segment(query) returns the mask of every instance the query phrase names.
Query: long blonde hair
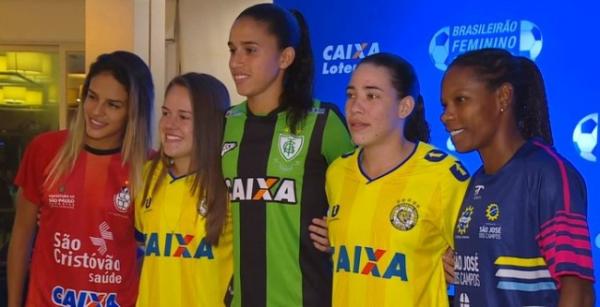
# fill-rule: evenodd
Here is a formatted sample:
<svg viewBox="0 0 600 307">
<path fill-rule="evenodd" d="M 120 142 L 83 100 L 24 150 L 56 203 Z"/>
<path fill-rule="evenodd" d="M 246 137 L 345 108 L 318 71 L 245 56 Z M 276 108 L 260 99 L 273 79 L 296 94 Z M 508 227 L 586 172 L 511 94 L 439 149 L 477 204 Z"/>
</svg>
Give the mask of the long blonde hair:
<svg viewBox="0 0 600 307">
<path fill-rule="evenodd" d="M 102 73 L 109 73 L 128 91 L 128 111 L 127 122 L 122 141 L 121 152 L 123 159 L 122 163 L 130 165 L 129 187 L 133 196 L 142 186 L 142 169 L 150 149 L 152 136 L 151 127 L 154 97 L 154 88 L 151 74 L 148 67 L 141 58 L 134 54 L 126 51 L 116 51 L 111 53 L 100 55 L 90 67 L 82 89 L 81 103 L 78 108 L 76 116 L 70 126 L 67 140 L 53 160 L 45 183 L 51 186 L 57 184 L 59 179 L 70 171 L 74 166 L 78 155 L 85 145 L 85 122 L 83 105 L 87 96 L 90 83 L 95 76 Z"/>
</svg>

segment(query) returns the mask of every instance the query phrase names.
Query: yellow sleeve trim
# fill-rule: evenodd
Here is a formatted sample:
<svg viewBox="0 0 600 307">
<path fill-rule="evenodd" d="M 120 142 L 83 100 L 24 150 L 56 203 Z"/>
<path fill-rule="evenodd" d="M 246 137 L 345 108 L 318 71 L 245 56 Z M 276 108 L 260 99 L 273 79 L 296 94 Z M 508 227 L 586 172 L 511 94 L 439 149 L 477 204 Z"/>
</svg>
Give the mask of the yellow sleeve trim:
<svg viewBox="0 0 600 307">
<path fill-rule="evenodd" d="M 539 257 L 533 258 L 523 258 L 513 257 L 501 256 L 496 259 L 495 264 L 498 265 L 507 265 L 523 267 L 533 267 L 542 266 L 546 265 L 546 264 L 543 258 Z"/>
</svg>

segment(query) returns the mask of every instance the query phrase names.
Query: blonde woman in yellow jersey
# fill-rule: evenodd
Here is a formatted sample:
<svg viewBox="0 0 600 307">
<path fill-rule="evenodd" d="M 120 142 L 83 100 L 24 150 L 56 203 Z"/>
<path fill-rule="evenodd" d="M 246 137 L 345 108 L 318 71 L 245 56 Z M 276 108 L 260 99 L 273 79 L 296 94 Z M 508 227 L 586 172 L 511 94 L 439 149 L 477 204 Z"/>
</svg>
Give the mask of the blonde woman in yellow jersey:
<svg viewBox="0 0 600 307">
<path fill-rule="evenodd" d="M 359 146 L 354 152 L 338 159 L 328 168 L 326 180 L 327 193 L 330 206 L 328 214 L 329 240 L 333 249 L 334 278 L 332 300 L 334 306 L 448 306 L 442 256 L 448 247 L 452 246 L 453 227 L 469 178 L 467 171 L 456 159 L 426 143 L 429 139 L 429 128 L 424 116 L 424 107 L 417 77 L 411 65 L 398 56 L 381 53 L 366 58 L 358 65 L 347 88 L 346 115 L 353 141 Z"/>
<path fill-rule="evenodd" d="M 168 86 L 159 124 L 161 143 L 160 155 L 146 165 L 145 174 L 145 186 L 141 200 L 136 207 L 136 229 L 144 244 L 144 252 L 137 306 L 224 306 L 229 299 L 227 289 L 233 273 L 231 222 L 227 207 L 226 189 L 220 167 L 220 152 L 224 121 L 224 114 L 229 104 L 228 92 L 220 81 L 209 75 L 189 73 L 173 79 Z"/>
</svg>

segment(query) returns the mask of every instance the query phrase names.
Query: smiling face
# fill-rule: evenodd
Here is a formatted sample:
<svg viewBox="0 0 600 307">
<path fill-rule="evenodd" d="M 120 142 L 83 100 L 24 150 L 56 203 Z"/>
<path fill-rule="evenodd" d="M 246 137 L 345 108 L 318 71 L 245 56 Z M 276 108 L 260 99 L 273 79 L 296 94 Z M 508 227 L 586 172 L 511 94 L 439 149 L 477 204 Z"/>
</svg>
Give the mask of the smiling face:
<svg viewBox="0 0 600 307">
<path fill-rule="evenodd" d="M 284 50 L 292 47 L 280 50 L 277 37 L 268 31 L 267 24 L 256 20 L 250 17 L 242 17 L 235 21 L 231 29 L 228 44 L 230 51 L 229 68 L 235 83 L 238 94 L 248 97 L 250 99 L 268 93 L 274 93 L 278 96 L 281 91 L 284 71 L 292 63 L 283 57 Z"/>
<path fill-rule="evenodd" d="M 404 117 L 400 109 L 401 100 L 398 93 L 392 84 L 390 72 L 387 68 L 370 64 L 361 64 L 355 70 L 347 88 L 346 115 L 353 142 L 360 146 L 366 147 L 374 145 L 386 143 L 392 138 L 400 138 L 402 134 L 402 128 L 404 121 Z"/>
<path fill-rule="evenodd" d="M 92 78 L 83 105 L 84 110 L 86 134 L 85 137 L 85 144 L 93 148 L 100 149 L 113 149 L 121 146 L 126 126 L 129 105 L 128 98 L 128 94 L 126 88 L 115 79 L 111 74 L 107 73 L 100 73 Z"/>
<path fill-rule="evenodd" d="M 188 172 L 191 159 L 193 144 L 193 113 L 191 99 L 188 89 L 179 85 L 173 85 L 167 92 L 164 103 L 162 107 L 162 115 L 159 121 L 159 126 L 161 142 L 165 155 L 171 158 L 179 171 Z"/>
<path fill-rule="evenodd" d="M 441 120 L 450 134 L 457 151 L 464 152 L 483 149 L 495 143 L 501 130 L 501 114 L 504 110 L 501 101 L 498 89 L 490 89 L 484 81 L 480 79 L 472 68 L 468 67 L 454 66 L 445 74 L 442 85 L 442 103 L 444 110 Z"/>
</svg>

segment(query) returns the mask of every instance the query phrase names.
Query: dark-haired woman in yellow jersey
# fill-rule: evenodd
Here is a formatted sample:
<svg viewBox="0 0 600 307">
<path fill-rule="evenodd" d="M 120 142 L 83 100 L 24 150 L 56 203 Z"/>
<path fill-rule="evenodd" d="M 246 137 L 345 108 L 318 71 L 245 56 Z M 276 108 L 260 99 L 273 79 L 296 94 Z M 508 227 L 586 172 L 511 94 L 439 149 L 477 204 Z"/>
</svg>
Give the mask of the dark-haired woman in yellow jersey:
<svg viewBox="0 0 600 307">
<path fill-rule="evenodd" d="M 161 143 L 160 156 L 149 162 L 145 170 L 145 187 L 135 210 L 137 231 L 144 243 L 144 255 L 137 306 L 199 306 L 203 307 L 224 306 L 228 298 L 227 287 L 231 279 L 233 270 L 231 222 L 227 207 L 227 193 L 220 167 L 220 152 L 225 110 L 229 105 L 229 98 L 225 85 L 210 75 L 189 73 L 175 78 L 168 86 L 159 124 Z"/>
<path fill-rule="evenodd" d="M 333 249 L 334 278 L 332 300 L 334 306 L 448 306 L 442 259 L 443 252 L 452 245 L 453 226 L 470 176 L 460 162 L 446 153 L 426 143 L 429 139 L 429 129 L 424 116 L 424 107 L 416 74 L 410 64 L 398 56 L 387 54 L 376 54 L 365 58 L 357 67 L 347 88 L 346 115 L 353 141 L 359 146 L 355 151 L 336 160 L 328 169 L 326 183 L 330 207 L 328 214 L 329 240 Z"/>
</svg>

